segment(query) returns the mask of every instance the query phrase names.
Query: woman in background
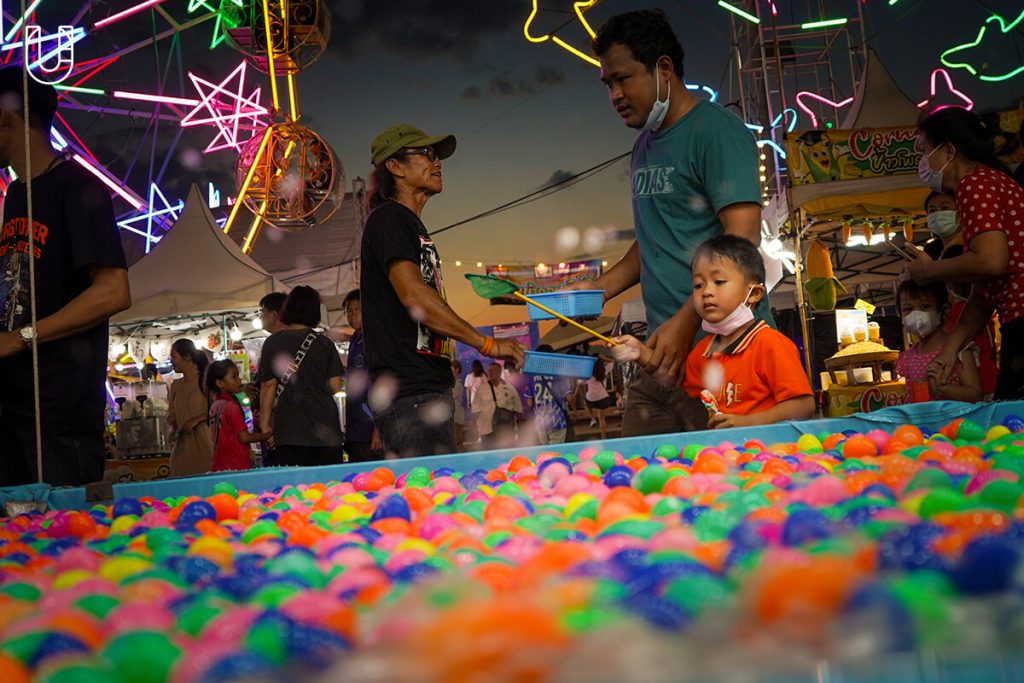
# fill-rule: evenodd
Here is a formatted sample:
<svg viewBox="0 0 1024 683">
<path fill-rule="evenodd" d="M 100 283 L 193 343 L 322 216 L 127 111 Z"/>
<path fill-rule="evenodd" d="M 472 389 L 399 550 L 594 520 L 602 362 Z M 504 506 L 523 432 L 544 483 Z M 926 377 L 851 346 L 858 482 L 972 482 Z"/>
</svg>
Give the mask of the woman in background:
<svg viewBox="0 0 1024 683">
<path fill-rule="evenodd" d="M 170 476 L 175 477 L 207 473 L 211 468 L 213 448 L 208 425 L 209 402 L 203 385 L 205 372 L 209 361 L 205 353 L 197 348 L 190 339 L 179 339 L 172 344 L 170 354 L 173 370 L 183 376 L 171 384 L 168 390 L 168 423 L 177 438 L 170 459 Z"/>
</svg>

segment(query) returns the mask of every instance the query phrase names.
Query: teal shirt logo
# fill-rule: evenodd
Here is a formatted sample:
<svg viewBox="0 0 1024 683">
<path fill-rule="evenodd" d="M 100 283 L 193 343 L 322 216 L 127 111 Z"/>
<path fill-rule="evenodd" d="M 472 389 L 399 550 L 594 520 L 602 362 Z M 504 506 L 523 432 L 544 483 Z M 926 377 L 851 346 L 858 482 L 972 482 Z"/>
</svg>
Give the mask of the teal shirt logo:
<svg viewBox="0 0 1024 683">
<path fill-rule="evenodd" d="M 632 181 L 632 190 L 634 198 L 662 194 L 669 194 L 676 191 L 676 187 L 673 183 L 671 178 L 675 170 L 675 166 L 647 166 L 633 170 Z"/>
</svg>

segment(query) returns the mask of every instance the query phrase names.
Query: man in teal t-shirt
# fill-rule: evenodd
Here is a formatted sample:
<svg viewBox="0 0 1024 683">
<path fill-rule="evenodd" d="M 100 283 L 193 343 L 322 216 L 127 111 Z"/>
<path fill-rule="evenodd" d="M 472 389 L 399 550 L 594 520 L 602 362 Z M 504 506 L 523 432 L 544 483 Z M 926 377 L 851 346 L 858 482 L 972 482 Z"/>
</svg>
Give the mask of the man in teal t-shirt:
<svg viewBox="0 0 1024 683">
<path fill-rule="evenodd" d="M 694 249 L 705 240 L 726 232 L 760 243 L 760 196 L 756 144 L 741 120 L 718 105 L 698 99 L 686 89 L 683 79 L 683 50 L 662 10 L 644 10 L 615 15 L 599 30 L 592 46 L 601 63 L 601 81 L 607 86 L 613 108 L 627 126 L 641 131 L 632 151 L 632 193 L 636 240 L 622 259 L 592 284 L 609 299 L 640 282 L 648 320 L 648 346 L 653 350 L 652 359 L 629 388 L 622 435 L 630 436 L 707 428 L 707 414 L 703 406 L 676 385 L 700 326 L 700 320 L 689 299 L 692 291 L 691 260 Z M 762 303 L 757 314 L 770 320 L 767 303 Z"/>
</svg>

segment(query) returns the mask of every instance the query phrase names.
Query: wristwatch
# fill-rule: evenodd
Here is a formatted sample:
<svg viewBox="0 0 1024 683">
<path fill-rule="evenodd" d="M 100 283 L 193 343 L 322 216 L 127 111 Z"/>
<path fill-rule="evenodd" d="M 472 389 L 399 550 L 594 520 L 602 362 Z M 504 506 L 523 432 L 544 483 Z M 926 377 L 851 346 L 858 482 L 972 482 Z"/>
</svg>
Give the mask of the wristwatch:
<svg viewBox="0 0 1024 683">
<path fill-rule="evenodd" d="M 20 328 L 18 332 L 23 343 L 29 348 L 36 342 L 36 332 L 33 326 L 25 326 Z"/>
</svg>

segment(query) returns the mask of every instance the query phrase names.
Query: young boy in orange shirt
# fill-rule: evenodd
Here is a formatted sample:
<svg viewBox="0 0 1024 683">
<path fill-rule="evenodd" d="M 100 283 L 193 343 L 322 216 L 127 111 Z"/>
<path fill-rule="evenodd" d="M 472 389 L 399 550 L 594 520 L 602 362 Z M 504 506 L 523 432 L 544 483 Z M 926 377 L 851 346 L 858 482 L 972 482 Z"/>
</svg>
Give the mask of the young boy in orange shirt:
<svg viewBox="0 0 1024 683">
<path fill-rule="evenodd" d="M 708 336 L 698 341 L 687 357 L 683 388 L 692 396 L 710 395 L 708 428 L 712 429 L 758 425 L 810 418 L 814 412 L 814 398 L 795 345 L 789 338 L 754 318 L 753 309 L 765 294 L 765 270 L 761 255 L 751 241 L 732 235 L 724 234 L 702 243 L 695 252 L 692 264 L 693 290 L 692 301 Z M 620 345 L 612 350 L 616 360 L 648 360 L 652 351 L 633 336 L 616 338 Z"/>
</svg>

